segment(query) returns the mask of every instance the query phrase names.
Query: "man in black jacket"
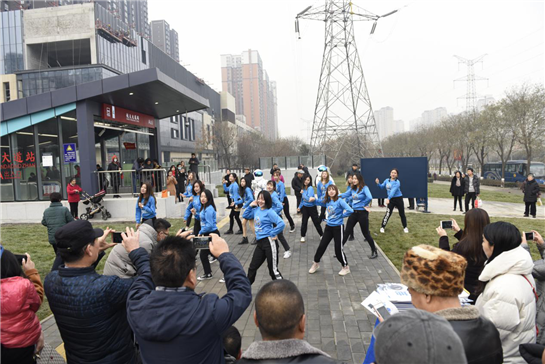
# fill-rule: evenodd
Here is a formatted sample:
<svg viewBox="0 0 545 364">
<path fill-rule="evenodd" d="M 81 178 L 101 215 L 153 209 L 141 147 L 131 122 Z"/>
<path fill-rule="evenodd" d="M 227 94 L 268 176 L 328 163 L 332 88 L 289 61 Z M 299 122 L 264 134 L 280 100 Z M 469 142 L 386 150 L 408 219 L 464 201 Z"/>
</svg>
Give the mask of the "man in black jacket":
<svg viewBox="0 0 545 364">
<path fill-rule="evenodd" d="M 299 206 L 301 202 L 302 195 L 301 191 L 303 187 L 303 181 L 304 171 L 300 169 L 295 173 L 291 183 L 291 185 L 294 191 L 297 201 L 297 205 L 295 206 Z M 297 214 L 301 214 L 301 212 L 297 212 Z"/>
<path fill-rule="evenodd" d="M 246 179 L 246 185 L 250 187 L 252 186 L 252 182 L 255 178 L 253 174 L 253 173 L 250 172 L 250 168 L 248 167 L 247 166 L 244 170 L 244 174 L 243 178 Z"/>
<path fill-rule="evenodd" d="M 477 364 L 501 364 L 503 360 L 503 352 L 499 332 L 493 323 L 481 315 L 475 306 L 461 306 L 458 296 L 464 290 L 464 280 L 467 261 L 460 255 L 427 245 L 419 245 L 408 250 L 404 256 L 401 274 L 401 282 L 408 286 L 415 308 L 427 311 L 443 317 L 448 321 L 462 342 L 468 363 Z"/>
<path fill-rule="evenodd" d="M 464 215 L 469 209 L 469 203 L 471 200 L 471 208 L 475 208 L 475 201 L 480 193 L 480 181 L 478 176 L 474 174 L 473 168 L 468 168 L 465 177 L 464 187 L 465 199 L 465 210 Z"/>
<path fill-rule="evenodd" d="M 357 174 L 361 175 L 361 171 L 359 169 L 357 164 L 355 162 L 349 170 L 348 170 L 346 174 L 346 178 L 347 180 L 349 176 L 359 175 Z"/>
<path fill-rule="evenodd" d="M 295 284 L 287 280 L 274 280 L 263 286 L 255 298 L 255 304 L 254 321 L 261 334 L 263 341 L 253 342 L 243 354 L 241 358 L 237 363 L 243 364 L 258 363 L 276 364 L 287 363 L 296 363 L 330 364 L 337 363 L 325 353 L 314 347 L 304 340 L 306 318 L 302 296 Z"/>
<path fill-rule="evenodd" d="M 76 220 L 58 229 L 55 234 L 58 252 L 64 263 L 45 277 L 44 287 L 49 304 L 64 343 L 68 363 L 113 363 L 118 364 L 137 363 L 138 359 L 131 329 L 127 321 L 126 301 L 128 292 L 135 279 L 122 279 L 115 276 L 106 276 L 98 274 L 95 269 L 105 250 L 116 245 L 105 242 L 111 230 L 94 229 L 88 221 Z M 129 256 L 137 269 L 138 274 L 143 273 L 144 263 L 147 259 L 147 253 L 143 248 Z M 138 245 L 138 233 L 131 232 L 124 238 Z"/>
<path fill-rule="evenodd" d="M 228 291 L 221 299 L 215 294 L 198 294 L 194 291 L 197 281 L 195 258 L 195 250 L 187 232 L 174 237 L 167 237 L 156 245 L 149 258 L 150 262 L 145 261 L 143 274 L 137 278 L 130 290 L 127 305 L 127 316 L 140 347 L 143 363 L 189 363 L 193 364 L 224 363 L 224 355 L 222 333 L 238 320 L 250 304 L 252 299 L 250 283 L 241 264 L 229 250 L 227 243 L 216 234 L 211 234 L 212 240 L 209 244 L 210 252 L 218 259 Z M 131 258 L 140 250 L 137 244 L 125 247 Z"/>
</svg>

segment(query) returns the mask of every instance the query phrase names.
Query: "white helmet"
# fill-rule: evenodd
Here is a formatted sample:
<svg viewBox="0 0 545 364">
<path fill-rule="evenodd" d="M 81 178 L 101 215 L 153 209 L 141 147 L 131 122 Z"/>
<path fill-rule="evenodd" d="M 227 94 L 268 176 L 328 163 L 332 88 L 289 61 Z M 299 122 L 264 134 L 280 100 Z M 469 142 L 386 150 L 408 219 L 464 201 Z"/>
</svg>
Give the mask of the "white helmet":
<svg viewBox="0 0 545 364">
<path fill-rule="evenodd" d="M 259 169 L 258 169 L 254 171 L 254 176 L 257 177 L 263 177 L 263 171 Z"/>
</svg>

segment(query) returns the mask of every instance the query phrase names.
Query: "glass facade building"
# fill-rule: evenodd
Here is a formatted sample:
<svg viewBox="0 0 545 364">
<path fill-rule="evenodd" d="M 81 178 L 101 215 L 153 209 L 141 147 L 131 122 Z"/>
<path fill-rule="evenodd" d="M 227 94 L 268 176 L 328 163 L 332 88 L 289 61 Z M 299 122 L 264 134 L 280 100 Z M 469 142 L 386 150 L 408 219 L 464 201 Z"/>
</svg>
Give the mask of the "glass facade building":
<svg viewBox="0 0 545 364">
<path fill-rule="evenodd" d="M 14 10 L 16 11 L 2 12 L 0 14 L 0 31 L 2 38 L 0 41 L 0 74 L 10 74 L 24 69 L 23 42 L 22 15 L 22 10 Z"/>
</svg>

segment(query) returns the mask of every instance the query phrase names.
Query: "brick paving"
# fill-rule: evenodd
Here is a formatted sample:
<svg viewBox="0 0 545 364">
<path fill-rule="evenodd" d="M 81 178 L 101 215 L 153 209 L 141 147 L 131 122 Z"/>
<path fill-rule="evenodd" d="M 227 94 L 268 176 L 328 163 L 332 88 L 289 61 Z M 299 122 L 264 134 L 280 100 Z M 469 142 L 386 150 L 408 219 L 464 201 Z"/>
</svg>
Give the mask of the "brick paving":
<svg viewBox="0 0 545 364">
<path fill-rule="evenodd" d="M 314 274 L 307 273 L 320 240 L 310 220 L 306 243 L 300 243 L 300 217 L 294 217 L 297 227 L 295 233 L 289 233 L 288 228 L 283 232 L 294 254 L 288 259 L 282 259 L 284 251 L 281 244 L 279 250 L 279 269 L 285 279 L 291 280 L 299 287 L 304 299 L 307 318 L 306 339 L 313 345 L 326 352 L 341 363 L 362 363 L 371 338 L 375 317 L 361 306 L 361 302 L 376 288 L 376 284 L 387 282 L 399 282 L 399 276 L 397 271 L 380 251 L 377 259 L 371 260 L 366 257 L 370 254 L 370 248 L 364 240 L 359 228 L 355 229 L 357 240 L 347 242 L 345 249 L 351 273 L 343 277 L 337 275 L 341 267 L 334 255 L 334 246 L 332 241 L 321 261 L 319 270 Z M 235 324 L 243 336 L 242 347 L 244 351 L 254 340 L 260 340 L 261 336 L 253 321 L 254 302 Z M 240 260 L 247 272 L 254 249 L 253 245 L 237 245 L 242 235 L 221 235 L 229 244 L 231 252 Z M 208 281 L 199 282 L 195 291 L 219 294 L 220 298 L 226 291 L 225 284 L 218 282 L 222 275 L 217 262 L 211 265 L 214 278 Z M 62 343 L 52 316 L 43 323 L 47 343 L 56 349 Z M 262 285 L 271 280 L 265 262 L 258 272 L 251 292 L 254 297 Z M 228 229 L 226 225 L 219 229 L 222 233 Z M 203 274 L 199 263 L 197 275 Z"/>
</svg>

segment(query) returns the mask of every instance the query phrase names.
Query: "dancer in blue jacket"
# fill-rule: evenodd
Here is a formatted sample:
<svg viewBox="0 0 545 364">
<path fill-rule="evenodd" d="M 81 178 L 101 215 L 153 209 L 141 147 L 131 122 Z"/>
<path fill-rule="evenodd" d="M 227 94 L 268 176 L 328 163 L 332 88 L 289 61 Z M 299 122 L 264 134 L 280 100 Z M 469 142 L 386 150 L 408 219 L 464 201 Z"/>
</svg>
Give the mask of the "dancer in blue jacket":
<svg viewBox="0 0 545 364">
<path fill-rule="evenodd" d="M 201 207 L 200 195 L 204 191 L 205 187 L 204 183 L 200 181 L 196 181 L 193 183 L 193 187 L 191 191 L 191 196 L 188 201 L 188 203 L 185 214 L 183 219 L 186 224 L 185 229 L 189 230 L 190 225 L 192 217 L 194 216 L 194 222 L 193 231 L 194 235 L 198 235 L 201 229 L 201 223 L 199 214 Z"/>
<path fill-rule="evenodd" d="M 240 212 L 243 205 L 243 200 L 239 192 L 238 176 L 234 173 L 230 173 L 229 178 L 230 184 L 228 188 L 229 194 L 232 201 L 231 204 L 231 211 L 229 217 L 230 221 L 229 230 L 224 233 L 227 234 L 233 234 L 233 229 L 235 219 L 239 228 L 236 235 L 243 234 L 242 225 L 240 218 Z M 224 183 L 224 189 L 227 189 L 226 185 Z"/>
<path fill-rule="evenodd" d="M 399 171 L 395 168 L 390 171 L 390 178 L 385 179 L 382 185 L 377 177 L 375 181 L 381 189 L 386 189 L 387 193 L 387 198 L 385 201 L 386 207 L 387 205 L 387 210 L 382 222 L 380 232 L 384 234 L 384 230 L 393 211 L 394 207 L 397 207 L 405 233 L 409 232 L 406 219 L 404 208 L 403 197 L 402 193 L 400 189 L 400 182 L 398 179 Z"/>
<path fill-rule="evenodd" d="M 217 227 L 216 218 L 216 209 L 213 196 L 210 190 L 204 189 L 198 197 L 201 207 L 197 213 L 201 222 L 200 230 L 198 234 L 200 236 L 208 236 L 212 233 L 220 235 Z M 202 266 L 205 274 L 197 278 L 199 281 L 212 279 L 212 273 L 209 259 L 210 251 L 209 249 L 201 249 L 199 254 Z M 194 230 L 194 234 L 197 235 L 197 234 Z"/>
<path fill-rule="evenodd" d="M 324 166 L 320 166 L 325 169 L 321 171 L 320 178 L 317 183 L 317 200 L 322 201 L 326 198 L 327 188 L 331 185 L 336 183 L 331 179 L 326 167 Z M 326 206 L 321 206 L 320 221 L 326 220 L 325 219 Z"/>
<path fill-rule="evenodd" d="M 252 189 L 247 184 L 247 179 L 241 177 L 240 184 L 240 188 L 239 192 L 242 197 L 243 195 L 243 205 L 242 222 L 243 238 L 239 245 L 248 244 L 247 231 L 247 227 L 248 221 L 252 229 L 255 230 L 253 220 L 254 220 L 253 209 L 249 206 L 254 200 L 254 195 Z"/>
<path fill-rule="evenodd" d="M 254 209 L 254 219 L 257 243 L 252 258 L 248 272 L 248 277 L 252 285 L 255 280 L 257 271 L 266 260 L 270 276 L 273 280 L 282 279 L 282 276 L 278 269 L 278 248 L 277 235 L 284 230 L 285 224 L 275 211 L 271 210 L 272 204 L 272 199 L 268 191 L 261 191 L 258 195 L 257 200 L 251 203 Z"/>
<path fill-rule="evenodd" d="M 135 218 L 136 223 L 137 227 L 150 218 L 154 223 L 156 219 L 156 201 L 151 184 L 146 182 L 147 183 L 143 183 L 140 189 L 140 194 L 137 200 Z"/>
<path fill-rule="evenodd" d="M 279 197 L 276 191 L 276 184 L 274 180 L 267 181 L 267 190 L 270 194 L 273 202 L 272 209 L 278 214 L 281 219 L 282 215 L 283 206 Z M 285 250 L 284 259 L 289 258 L 292 254 L 289 244 L 284 236 L 283 232 L 280 232 L 277 236 L 279 241 L 280 241 Z"/>
<path fill-rule="evenodd" d="M 290 214 L 289 200 L 286 194 L 284 181 L 283 183 L 280 178 L 282 173 L 278 169 L 274 174 L 273 178 L 276 183 L 276 190 L 279 196 L 279 198 L 283 205 L 284 214 L 288 221 L 290 225 L 290 233 L 295 232 L 295 224 Z"/>
<path fill-rule="evenodd" d="M 343 240 L 343 245 L 345 244 L 349 236 L 353 235 L 354 227 L 359 222 L 362 233 L 369 245 L 372 253 L 369 257 L 370 259 L 374 259 L 378 257 L 378 255 L 375 243 L 369 230 L 369 205 L 373 198 L 368 187 L 367 187 L 361 174 L 355 174 L 352 178 L 352 185 L 350 190 L 345 193 L 350 194 L 349 198 L 351 202 L 351 206 L 354 210 L 354 213 L 348 219 Z"/>
<path fill-rule="evenodd" d="M 317 200 L 317 204 L 326 207 L 328 213 L 325 230 L 317 250 L 314 257 L 314 262 L 309 271 L 312 275 L 319 267 L 319 263 L 328 246 L 332 239 L 334 239 L 336 256 L 342 267 L 339 275 L 344 276 L 350 272 L 346 256 L 344 252 L 343 233 L 344 226 L 343 222 L 345 217 L 351 216 L 353 210 L 343 199 L 339 198 L 339 191 L 337 185 L 329 185 L 323 200 Z"/>
<path fill-rule="evenodd" d="M 323 232 L 320 222 L 316 207 L 316 199 L 312 185 L 312 181 L 311 176 L 307 175 L 303 177 L 303 189 L 301 190 L 302 196 L 300 205 L 298 207 L 298 212 L 301 211 L 303 216 L 302 215 L 301 234 L 301 243 L 305 243 L 306 239 L 305 237 L 306 235 L 309 216 L 311 218 L 318 233 L 321 239 Z"/>
</svg>

